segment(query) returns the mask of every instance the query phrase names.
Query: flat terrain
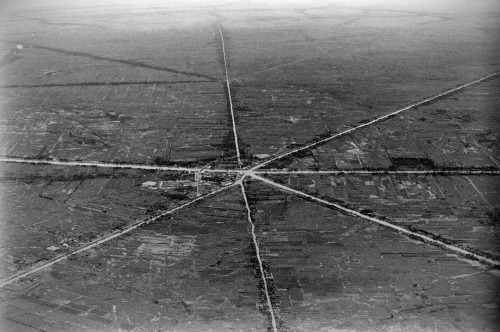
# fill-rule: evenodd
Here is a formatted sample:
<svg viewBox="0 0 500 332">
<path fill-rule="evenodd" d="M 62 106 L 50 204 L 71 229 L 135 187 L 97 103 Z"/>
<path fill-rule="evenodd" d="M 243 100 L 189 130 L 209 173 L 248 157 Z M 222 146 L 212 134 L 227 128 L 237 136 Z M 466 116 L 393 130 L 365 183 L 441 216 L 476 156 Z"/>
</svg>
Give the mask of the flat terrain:
<svg viewBox="0 0 500 332">
<path fill-rule="evenodd" d="M 1 331 L 494 331 L 500 327 L 500 143 L 500 7 L 495 1 L 425 0 L 407 3 L 384 1 L 248 2 L 72 1 L 5 3 L 0 23 L 0 322 Z"/>
</svg>

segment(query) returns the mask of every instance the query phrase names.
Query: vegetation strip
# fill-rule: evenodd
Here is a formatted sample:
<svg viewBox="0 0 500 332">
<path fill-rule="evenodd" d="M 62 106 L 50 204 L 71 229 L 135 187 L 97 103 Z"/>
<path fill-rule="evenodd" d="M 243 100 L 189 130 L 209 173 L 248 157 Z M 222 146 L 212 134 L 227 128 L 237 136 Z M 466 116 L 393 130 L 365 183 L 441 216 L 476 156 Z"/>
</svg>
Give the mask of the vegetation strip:
<svg viewBox="0 0 500 332">
<path fill-rule="evenodd" d="M 255 231 L 255 224 L 254 224 L 251 216 L 251 212 L 248 200 L 243 182 L 244 177 L 238 181 L 240 183 L 243 197 L 244 199 L 247 211 L 247 218 L 251 226 L 251 230 L 252 238 L 255 250 L 260 272 L 265 294 L 273 332 L 277 332 L 277 326 L 273 308 L 268 289 L 268 286 L 263 265 L 262 260 L 260 255 L 260 251 Z"/>
<path fill-rule="evenodd" d="M 402 234 L 421 241 L 430 244 L 455 252 L 470 259 L 474 259 L 485 264 L 496 268 L 500 268 L 500 262 L 498 261 L 472 252 L 430 237 L 407 229 L 382 220 L 356 211 L 328 201 L 316 197 L 300 191 L 293 189 L 257 175 L 253 174 L 251 177 L 281 189 L 306 198 L 324 205 L 332 207 L 345 213 L 371 221 L 392 229 Z"/>
<path fill-rule="evenodd" d="M 86 251 L 117 238 L 134 230 L 139 227 L 146 225 L 167 215 L 171 214 L 192 204 L 199 201 L 214 195 L 233 186 L 237 185 L 237 181 L 227 186 L 220 188 L 202 196 L 196 198 L 172 209 L 167 211 L 164 211 L 151 218 L 143 220 L 137 221 L 128 226 L 97 239 L 69 253 L 58 256 L 47 261 L 40 265 L 34 266 L 24 271 L 21 271 L 12 276 L 0 281 L 0 288 L 19 280 L 32 274 L 43 270 L 70 257 Z"/>
<path fill-rule="evenodd" d="M 59 83 L 52 83 L 29 85 L 9 84 L 0 86 L 1 89 L 16 88 L 38 88 L 61 87 L 72 87 L 95 86 L 110 86 L 133 85 L 156 85 L 154 84 L 163 85 L 183 84 L 200 83 L 212 83 L 215 81 L 189 81 L 127 81 L 113 82 L 115 81 L 107 82 L 81 82 Z"/>
<path fill-rule="evenodd" d="M 161 71 L 190 76 L 207 79 L 213 81 L 218 81 L 218 79 L 204 74 L 179 70 L 172 68 L 160 66 L 152 65 L 142 62 L 130 60 L 113 58 L 87 53 L 67 50 L 30 43 L 26 43 L 21 41 L 1 40 L 6 43 L 15 44 L 20 44 L 27 48 L 33 48 L 45 50 L 59 53 L 72 56 L 79 56 L 89 58 L 93 60 L 106 61 L 123 64 L 128 66 L 137 67 Z"/>
<path fill-rule="evenodd" d="M 295 153 L 312 148 L 334 139 L 345 135 L 359 129 L 363 128 L 390 118 L 404 111 L 420 106 L 451 94 L 473 85 L 492 78 L 500 74 L 500 72 L 495 72 L 495 73 L 464 84 L 416 102 L 396 110 L 383 116 L 377 117 L 369 121 L 356 126 L 341 132 L 315 142 L 302 147 L 297 148 L 291 151 L 258 164 L 252 167 L 251 170 L 255 170 L 265 166 L 275 161 L 294 154 Z"/>
<path fill-rule="evenodd" d="M 323 174 L 327 175 L 329 174 L 333 175 L 354 174 L 352 175 L 361 174 L 374 175 L 381 174 L 379 175 L 390 174 L 404 174 L 427 175 L 500 175 L 500 170 L 490 169 L 448 169 L 426 170 L 363 170 L 360 169 L 356 170 L 343 170 L 321 171 L 308 170 L 288 171 L 256 171 L 250 174 L 301 174 L 308 175 Z"/>
</svg>

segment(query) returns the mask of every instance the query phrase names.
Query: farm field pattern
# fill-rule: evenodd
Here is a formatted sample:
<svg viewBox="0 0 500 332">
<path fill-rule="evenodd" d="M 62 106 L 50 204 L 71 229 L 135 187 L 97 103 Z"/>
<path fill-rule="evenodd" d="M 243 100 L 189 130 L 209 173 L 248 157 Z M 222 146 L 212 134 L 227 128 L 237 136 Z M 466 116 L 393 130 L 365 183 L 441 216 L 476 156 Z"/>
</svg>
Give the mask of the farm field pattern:
<svg viewBox="0 0 500 332">
<path fill-rule="evenodd" d="M 498 136 L 500 109 L 500 7 L 495 1 L 425 0 L 408 3 L 385 1 L 299 1 L 292 4 L 278 1 L 105 2 L 77 0 L 8 4 L 0 22 L 0 328 L 6 331 L 494 331 L 500 326 L 500 223 L 500 148 Z"/>
</svg>

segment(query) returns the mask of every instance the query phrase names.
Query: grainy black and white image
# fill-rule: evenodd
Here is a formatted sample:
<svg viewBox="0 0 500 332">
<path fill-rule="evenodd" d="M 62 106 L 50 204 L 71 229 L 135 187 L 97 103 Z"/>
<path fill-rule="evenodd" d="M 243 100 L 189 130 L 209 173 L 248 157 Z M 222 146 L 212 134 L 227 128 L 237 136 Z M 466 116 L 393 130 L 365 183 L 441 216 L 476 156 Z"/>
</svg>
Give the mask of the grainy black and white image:
<svg viewBox="0 0 500 332">
<path fill-rule="evenodd" d="M 500 327 L 500 5 L 499 0 L 293 0 L 193 0 L 189 1 L 131 0 L 10 0 L 0 4 L 0 332 L 183 331 L 343 332 L 498 331 Z"/>
</svg>

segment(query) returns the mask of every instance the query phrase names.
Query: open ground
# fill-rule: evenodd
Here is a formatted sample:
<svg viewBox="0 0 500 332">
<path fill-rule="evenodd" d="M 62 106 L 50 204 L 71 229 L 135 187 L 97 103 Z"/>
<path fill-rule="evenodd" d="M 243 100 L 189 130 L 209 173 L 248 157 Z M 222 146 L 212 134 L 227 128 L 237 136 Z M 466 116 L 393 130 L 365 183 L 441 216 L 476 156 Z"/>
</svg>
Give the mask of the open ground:
<svg viewBox="0 0 500 332">
<path fill-rule="evenodd" d="M 498 136 L 500 101 L 500 6 L 494 1 L 419 1 L 405 4 L 387 1 L 259 2 L 101 2 L 80 0 L 75 2 L 55 1 L 10 6 L 1 19 L 0 90 L 0 219 L 1 227 L 0 250 L 0 326 L 7 331 L 496 331 L 499 326 L 500 228 L 500 147 Z"/>
</svg>

